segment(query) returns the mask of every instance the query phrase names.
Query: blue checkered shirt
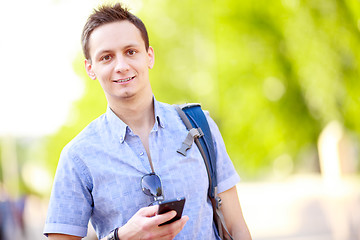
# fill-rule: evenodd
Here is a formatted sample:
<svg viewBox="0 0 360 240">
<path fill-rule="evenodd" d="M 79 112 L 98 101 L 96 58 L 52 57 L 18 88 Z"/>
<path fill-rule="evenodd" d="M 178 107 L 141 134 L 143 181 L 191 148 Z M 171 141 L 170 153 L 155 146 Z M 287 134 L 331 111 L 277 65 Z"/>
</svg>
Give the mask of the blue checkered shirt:
<svg viewBox="0 0 360 240">
<path fill-rule="evenodd" d="M 51 194 L 47 217 L 44 229 L 44 234 L 57 233 L 73 235 L 82 237 L 86 236 L 89 219 L 100 239 L 108 235 L 111 230 L 123 225 L 142 207 L 148 206 L 153 199 L 143 193 L 140 184 L 142 176 L 151 172 L 150 166 L 146 152 L 139 137 L 108 108 L 106 112 L 91 123 L 63 149 L 58 165 Z M 206 168 L 198 148 L 195 144 L 189 149 L 186 156 L 177 153 L 188 133 L 185 126 L 173 106 L 158 102 L 154 98 L 154 105 L 156 121 L 149 137 L 150 152 L 155 171 L 161 178 L 164 192 L 165 200 L 181 197 L 186 197 L 186 202 L 183 214 L 189 216 L 189 220 L 182 231 L 174 239 L 219 239 L 214 229 L 212 207 L 207 195 L 208 187 L 208 178 Z M 239 181 L 239 177 L 226 151 L 221 135 L 215 123 L 207 114 L 208 121 L 213 135 L 217 153 L 218 192 L 223 192 L 234 186 Z"/>
</svg>

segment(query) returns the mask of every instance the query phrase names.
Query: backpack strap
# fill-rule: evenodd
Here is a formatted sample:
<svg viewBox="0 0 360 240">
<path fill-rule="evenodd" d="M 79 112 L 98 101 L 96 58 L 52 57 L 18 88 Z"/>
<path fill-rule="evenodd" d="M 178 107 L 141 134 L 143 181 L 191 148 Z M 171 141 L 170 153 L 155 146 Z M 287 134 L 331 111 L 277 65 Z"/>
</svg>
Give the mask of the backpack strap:
<svg viewBox="0 0 360 240">
<path fill-rule="evenodd" d="M 188 134 L 186 138 L 182 144 L 181 148 L 176 151 L 184 156 L 186 156 L 186 151 L 191 148 L 192 144 L 193 144 L 194 140 L 204 135 L 202 132 L 201 128 L 195 129 L 197 128 L 194 128 L 190 129 Z"/>
<path fill-rule="evenodd" d="M 222 230 L 226 230 L 227 235 L 231 240 L 233 239 L 228 230 L 225 223 L 224 217 L 221 211 L 221 200 L 217 193 L 216 161 L 216 155 L 211 133 L 206 117 L 202 109 L 200 104 L 194 103 L 180 105 L 174 105 L 179 115 L 187 128 L 189 132 L 181 147 L 177 151 L 185 156 L 187 150 L 191 148 L 192 143 L 195 142 L 199 149 L 205 163 L 208 175 L 209 183 L 208 195 L 211 201 L 213 209 L 213 215 L 214 221 L 221 239 L 226 239 L 226 236 Z"/>
</svg>

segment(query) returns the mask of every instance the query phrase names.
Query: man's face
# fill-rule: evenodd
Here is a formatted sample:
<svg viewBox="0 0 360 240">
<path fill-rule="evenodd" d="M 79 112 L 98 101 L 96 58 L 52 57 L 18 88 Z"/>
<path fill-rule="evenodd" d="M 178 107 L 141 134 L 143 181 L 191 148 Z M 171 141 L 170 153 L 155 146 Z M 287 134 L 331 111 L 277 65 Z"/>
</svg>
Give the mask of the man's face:
<svg viewBox="0 0 360 240">
<path fill-rule="evenodd" d="M 89 50 L 91 61 L 85 59 L 85 65 L 88 75 L 93 79 L 98 79 L 104 91 L 109 103 L 115 103 L 119 100 L 124 100 L 136 97 L 140 97 L 144 94 L 151 92 L 151 89 L 148 74 L 148 70 L 153 67 L 154 61 L 154 52 L 150 46 L 147 52 L 140 32 L 133 24 L 128 21 L 120 21 L 106 24 L 105 24 L 93 30 L 89 42 Z"/>
</svg>

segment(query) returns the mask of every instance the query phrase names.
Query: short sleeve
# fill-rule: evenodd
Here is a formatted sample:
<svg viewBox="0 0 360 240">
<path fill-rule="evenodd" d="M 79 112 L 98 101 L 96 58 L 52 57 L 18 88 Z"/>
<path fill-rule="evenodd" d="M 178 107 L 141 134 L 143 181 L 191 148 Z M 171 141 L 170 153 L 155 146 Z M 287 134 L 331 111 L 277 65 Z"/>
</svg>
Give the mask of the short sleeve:
<svg viewBox="0 0 360 240">
<path fill-rule="evenodd" d="M 87 235 L 87 227 L 91 215 L 93 203 L 92 201 L 91 192 L 92 186 L 89 172 L 84 163 L 75 155 L 70 153 L 69 148 L 64 148 L 59 161 L 55 176 L 49 204 L 47 218 L 45 223 L 44 232 L 46 236 L 50 233 L 59 233 L 83 237 Z"/>
<path fill-rule="evenodd" d="M 234 166 L 226 150 L 225 144 L 222 137 L 218 127 L 207 111 L 204 111 L 207 118 L 212 135 L 216 152 L 216 157 L 217 161 L 216 165 L 217 173 L 218 189 L 218 193 L 223 192 L 231 188 L 237 184 L 240 180 L 240 178 L 234 167 Z"/>
</svg>

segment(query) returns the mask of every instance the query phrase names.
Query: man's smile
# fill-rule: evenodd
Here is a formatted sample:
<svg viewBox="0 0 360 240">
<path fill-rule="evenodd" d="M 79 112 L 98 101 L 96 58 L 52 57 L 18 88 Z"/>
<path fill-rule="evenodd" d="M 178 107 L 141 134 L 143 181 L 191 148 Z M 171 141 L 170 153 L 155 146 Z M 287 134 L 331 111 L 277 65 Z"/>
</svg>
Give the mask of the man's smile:
<svg viewBox="0 0 360 240">
<path fill-rule="evenodd" d="M 133 77 L 129 77 L 124 79 L 113 80 L 113 82 L 120 83 L 125 83 L 130 81 L 134 79 L 135 77 L 136 76 L 131 76 Z"/>
</svg>

